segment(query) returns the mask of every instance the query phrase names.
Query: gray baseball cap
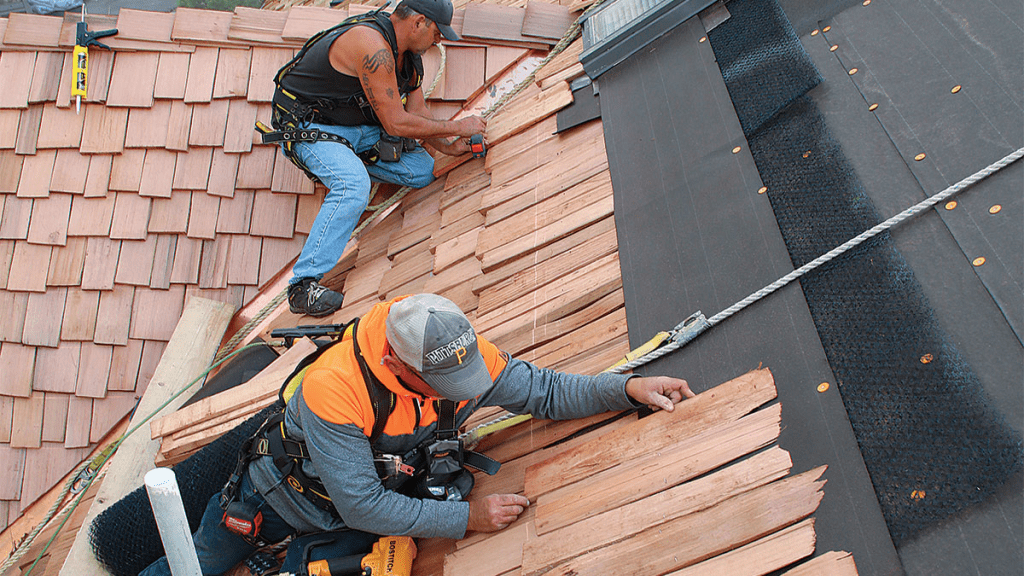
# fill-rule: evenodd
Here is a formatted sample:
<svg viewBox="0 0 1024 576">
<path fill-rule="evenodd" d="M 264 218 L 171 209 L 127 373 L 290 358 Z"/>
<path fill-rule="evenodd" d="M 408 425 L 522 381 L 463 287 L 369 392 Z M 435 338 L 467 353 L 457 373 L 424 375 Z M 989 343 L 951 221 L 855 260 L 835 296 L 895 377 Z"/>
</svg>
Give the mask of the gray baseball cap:
<svg viewBox="0 0 1024 576">
<path fill-rule="evenodd" d="M 493 384 L 477 344 L 476 334 L 467 317 L 451 300 L 434 294 L 416 294 L 392 304 L 386 322 L 386 335 L 391 348 L 401 360 L 416 370 L 426 383 L 445 398 L 455 401 L 468 400 L 488 391 Z"/>
<path fill-rule="evenodd" d="M 459 41 L 460 38 L 451 26 L 454 9 L 451 0 L 403 0 L 399 5 L 403 5 L 407 6 L 418 13 L 423 15 L 435 23 L 437 27 L 444 37 L 450 41 Z"/>
</svg>

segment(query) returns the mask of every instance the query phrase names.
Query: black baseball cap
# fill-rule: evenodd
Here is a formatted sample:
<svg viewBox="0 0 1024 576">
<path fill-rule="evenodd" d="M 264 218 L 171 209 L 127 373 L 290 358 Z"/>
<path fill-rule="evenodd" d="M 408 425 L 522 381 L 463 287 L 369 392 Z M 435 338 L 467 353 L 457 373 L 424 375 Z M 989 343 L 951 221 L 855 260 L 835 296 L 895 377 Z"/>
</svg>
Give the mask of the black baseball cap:
<svg viewBox="0 0 1024 576">
<path fill-rule="evenodd" d="M 441 33 L 445 38 L 451 41 L 459 41 L 460 39 L 451 26 L 453 14 L 453 6 L 450 0 L 402 0 L 399 6 L 406 6 L 434 22 Z"/>
</svg>

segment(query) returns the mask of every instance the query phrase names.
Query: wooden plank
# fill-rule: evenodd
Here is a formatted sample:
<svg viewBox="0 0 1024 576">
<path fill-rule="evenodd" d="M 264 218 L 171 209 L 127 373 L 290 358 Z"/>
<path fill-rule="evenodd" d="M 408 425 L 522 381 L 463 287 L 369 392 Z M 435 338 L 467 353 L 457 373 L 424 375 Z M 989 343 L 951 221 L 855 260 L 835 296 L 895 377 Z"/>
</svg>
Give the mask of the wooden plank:
<svg viewBox="0 0 1024 576">
<path fill-rule="evenodd" d="M 250 153 L 241 155 L 239 159 L 238 176 L 234 186 L 238 189 L 257 190 L 270 189 L 273 179 L 274 167 L 279 156 L 277 146 L 255 146 Z M 281 156 L 282 162 L 289 162 Z"/>
<path fill-rule="evenodd" d="M 80 195 L 84 194 L 90 162 L 90 156 L 81 154 L 76 150 L 72 149 L 61 149 L 57 151 L 55 166 L 59 168 L 52 174 L 50 185 L 51 192 L 65 192 Z"/>
<path fill-rule="evenodd" d="M 12 421 L 12 431 L 10 443 L 10 448 L 41 448 L 44 393 L 36 392 L 27 398 L 15 398 Z M 30 478 L 30 482 L 39 480 Z"/>
<path fill-rule="evenodd" d="M 614 212 L 614 203 L 611 195 L 605 195 L 595 201 L 555 222 L 536 229 L 533 234 L 522 236 L 488 251 L 482 251 L 478 244 L 478 256 L 480 257 L 483 271 L 487 272 L 514 259 L 530 253 L 572 233 L 576 232 L 605 218 Z M 485 238 L 480 238 L 481 244 Z"/>
<path fill-rule="evenodd" d="M 543 286 L 530 293 L 477 316 L 477 320 L 474 325 L 479 332 L 493 335 L 496 339 L 499 334 L 507 333 L 511 329 L 507 327 L 495 332 L 496 328 L 512 320 L 522 321 L 529 313 L 531 321 L 541 316 L 558 316 L 558 310 L 563 309 L 566 304 L 585 298 L 600 286 L 622 285 L 619 271 L 618 254 L 614 253 L 599 259 L 572 272 L 557 283 Z"/>
<path fill-rule="evenodd" d="M 198 103 L 193 106 L 191 125 L 188 143 L 191 147 L 204 146 L 223 146 L 227 121 L 229 103 L 228 99 L 219 99 L 208 103 Z"/>
<path fill-rule="evenodd" d="M 7 30 L 3 37 L 3 43 L 10 45 L 23 45 L 37 47 L 46 47 L 57 48 L 60 38 L 61 20 L 51 16 L 12 12 L 8 16 L 9 20 Z"/>
<path fill-rule="evenodd" d="M 228 199 L 232 198 L 235 193 L 235 184 L 238 174 L 239 154 L 227 153 L 221 148 L 215 148 L 213 152 L 208 183 L 206 193 Z M 231 133 L 229 128 L 229 139 Z"/>
<path fill-rule="evenodd" d="M 185 234 L 187 230 L 190 212 L 191 193 L 186 191 L 172 191 L 171 197 L 166 199 L 158 198 L 153 199 L 148 229 L 149 233 L 164 233 Z"/>
<path fill-rule="evenodd" d="M 618 309 L 591 322 L 580 327 L 571 333 L 538 346 L 529 352 L 520 356 L 523 359 L 534 363 L 540 366 L 552 367 L 567 359 L 580 358 L 588 355 L 607 343 L 623 337 L 628 337 L 625 309 Z"/>
<path fill-rule="evenodd" d="M 546 253 L 533 259 L 532 266 L 525 267 L 480 292 L 480 304 L 479 313 L 485 313 L 496 308 L 503 302 L 507 302 L 523 296 L 532 291 L 562 278 L 579 267 L 586 265 L 617 251 L 617 239 L 615 230 L 610 221 L 605 225 L 600 226 L 605 230 L 574 247 L 552 254 Z M 550 256 L 541 261 L 541 256 Z"/>
<path fill-rule="evenodd" d="M 81 397 L 73 396 L 69 398 L 68 421 L 66 426 L 65 443 L 65 448 L 80 448 L 89 446 L 89 435 L 91 428 L 92 409 L 93 399 Z"/>
<path fill-rule="evenodd" d="M 82 272 L 85 268 L 85 252 L 88 245 L 88 240 L 84 238 L 69 238 L 66 246 L 54 248 L 50 255 L 50 265 L 46 275 L 46 286 L 82 286 Z"/>
<path fill-rule="evenodd" d="M 612 509 L 577 523 L 538 536 L 524 546 L 522 566 L 525 574 L 539 573 L 557 564 L 658 525 L 709 508 L 735 496 L 779 479 L 788 474 L 792 464 L 789 453 L 776 446 L 745 460 L 736 463 L 703 477 L 687 482 L 618 508 Z M 734 574 L 727 571 L 718 574 Z"/>
<path fill-rule="evenodd" d="M 214 81 L 213 94 L 213 99 L 245 97 L 248 85 L 250 72 L 250 61 L 251 51 L 247 49 L 233 49 L 225 48 L 220 50 Z"/>
<path fill-rule="evenodd" d="M 156 289 L 168 289 L 170 286 L 170 279 L 176 250 L 177 236 L 173 235 L 156 235 L 156 245 L 151 274 L 150 283 L 150 287 Z"/>
<path fill-rule="evenodd" d="M 42 150 L 33 155 L 26 157 L 23 164 L 17 194 L 19 198 L 46 198 L 49 194 L 49 189 L 56 156 L 56 150 Z"/>
<path fill-rule="evenodd" d="M 29 227 L 27 241 L 31 243 L 55 246 L 64 246 L 67 242 L 68 231 L 72 200 L 72 195 L 64 193 L 54 193 L 45 198 L 39 198 L 33 201 L 33 207 L 32 220 Z"/>
<path fill-rule="evenodd" d="M 0 108 L 18 108 L 23 109 L 28 107 L 28 96 L 31 86 L 31 77 L 25 71 L 34 68 L 36 52 L 3 51 L 0 55 L 0 77 L 6 78 L 4 90 L 0 92 Z"/>
<path fill-rule="evenodd" d="M 43 394 L 44 402 L 42 424 L 42 442 L 64 442 L 67 417 L 69 395 L 65 394 L 58 394 L 49 393 Z"/>
<path fill-rule="evenodd" d="M 3 214 L 0 218 L 0 238 L 23 240 L 27 238 L 30 225 L 33 200 L 8 194 L 5 198 Z"/>
<path fill-rule="evenodd" d="M 550 47 L 553 43 L 548 40 L 535 37 L 526 37 L 522 33 L 525 9 L 521 7 L 474 3 L 466 5 L 463 25 L 460 35 L 465 39 L 479 38 L 483 40 L 509 43 L 517 46 L 538 48 L 542 49 Z"/>
<path fill-rule="evenodd" d="M 526 478 L 526 495 L 532 499 L 557 487 L 570 483 L 606 469 L 617 462 L 620 454 L 633 452 L 636 446 L 642 445 L 647 450 L 658 450 L 678 440 L 680 423 L 684 421 L 687 434 L 698 434 L 719 423 L 734 421 L 774 398 L 776 393 L 771 371 L 765 368 L 752 371 L 708 390 L 680 404 L 671 412 L 656 412 L 633 427 L 605 435 L 586 448 L 566 453 L 530 468 Z"/>
<path fill-rule="evenodd" d="M 677 571 L 671 572 L 668 576 L 715 576 L 723 574 L 734 576 L 763 576 L 772 573 L 814 553 L 816 538 L 814 527 L 814 518 L 808 518 L 798 523 L 726 553 Z"/>
<path fill-rule="evenodd" d="M 101 293 L 99 301 L 94 339 L 96 343 L 122 346 L 127 344 L 135 288 L 130 286 L 116 286 L 111 290 L 106 290 Z"/>
<path fill-rule="evenodd" d="M 172 193 L 171 186 L 176 164 L 176 154 L 171 151 L 159 148 L 146 150 L 138 192 L 140 196 L 147 197 L 170 198 Z"/>
<path fill-rule="evenodd" d="M 198 47 L 191 55 L 183 101 L 187 103 L 209 103 L 212 98 L 219 49 L 214 47 Z M 208 22 L 215 23 L 218 17 L 223 18 L 221 14 L 215 12 L 203 11 Z M 175 26 L 176 30 L 183 18 L 191 15 L 192 10 L 186 12 L 178 11 Z"/>
<path fill-rule="evenodd" d="M 188 238 L 184 236 L 179 236 L 176 243 L 174 260 L 171 271 L 170 282 L 174 284 L 194 284 L 198 282 L 198 277 L 202 244 L 201 240 Z"/>
<path fill-rule="evenodd" d="M 81 353 L 81 344 L 77 342 L 62 342 L 58 348 L 37 348 L 36 353 L 36 366 L 33 384 L 33 389 L 37 391 L 45 391 L 49 393 L 73 394 L 77 387 L 77 377 Z"/>
<path fill-rule="evenodd" d="M 727 422 L 713 427 L 695 436 L 686 436 L 673 445 L 665 447 L 664 452 L 632 452 L 633 457 L 587 478 L 551 491 L 537 498 L 537 528 L 540 535 L 632 502 L 698 476 L 770 444 L 776 440 L 781 429 L 781 406 L 776 404 L 732 422 Z M 586 507 L 579 507 L 580 497 L 585 497 L 588 503 Z M 637 474 L 641 470 L 654 470 L 649 474 Z"/>
<path fill-rule="evenodd" d="M 307 338 L 302 338 L 262 370 L 244 383 L 227 390 L 203 399 L 164 417 L 152 420 L 150 424 L 151 438 L 156 439 L 190 428 L 202 429 L 201 423 L 220 414 L 243 405 L 248 401 L 269 392 L 277 392 L 284 380 L 301 360 L 316 349 L 315 344 Z"/>
<path fill-rule="evenodd" d="M 212 148 L 198 148 L 191 148 L 186 152 L 178 152 L 177 157 L 174 178 L 172 184 L 172 190 L 203 190 L 207 187 L 210 168 L 212 161 Z"/>
<path fill-rule="evenodd" d="M 447 49 L 447 69 L 458 72 L 448 74 L 444 92 L 444 100 L 468 100 L 484 86 L 485 76 L 486 47 L 468 47 L 452 46 Z"/>
<path fill-rule="evenodd" d="M 187 236 L 191 238 L 200 238 L 210 240 L 216 238 L 216 229 L 220 202 L 220 198 L 200 191 L 192 192 L 191 198 L 189 222 L 187 232 Z"/>
<path fill-rule="evenodd" d="M 0 342 L 7 342 L 20 343 L 23 331 L 29 293 L 20 292 L 14 292 L 3 290 L 0 294 L 0 309 L 5 310 L 5 321 L 0 324 Z M 0 392 L 0 397 L 4 396 Z"/>
<path fill-rule="evenodd" d="M 143 241 L 126 241 L 122 242 L 114 283 L 141 286 L 149 286 L 156 246 L 156 235 L 150 235 Z"/>
<path fill-rule="evenodd" d="M 232 308 L 225 304 L 192 297 L 187 304 L 153 377 L 159 385 L 148 387 L 139 404 L 134 421 L 146 417 L 171 396 L 202 373 L 217 350 L 220 340 L 233 312 Z M 126 439 L 112 458 L 104 481 L 83 526 L 60 573 L 70 576 L 101 573 L 102 569 L 93 556 L 88 541 L 88 528 L 99 513 L 140 484 L 143 476 L 151 467 L 150 463 L 158 448 L 158 443 L 136 433 Z M 188 396 L 182 395 L 159 412 L 158 416 L 172 412 L 183 404 Z"/>
<path fill-rule="evenodd" d="M 222 289 L 227 288 L 227 273 L 230 245 L 231 247 L 230 235 L 219 235 L 213 240 L 203 241 L 198 282 L 198 287 L 202 289 Z"/>
<path fill-rule="evenodd" d="M 148 108 L 154 104 L 154 88 L 159 62 L 159 54 L 148 52 L 120 52 L 116 55 L 106 102 L 107 106 L 124 107 L 141 107 Z"/>
<path fill-rule="evenodd" d="M 216 233 L 249 234 L 250 230 L 250 220 L 252 215 L 254 199 L 254 192 L 240 189 L 232 198 L 221 198 L 216 227 Z"/>
<path fill-rule="evenodd" d="M 530 0 L 526 5 L 522 29 L 522 35 L 528 37 L 537 37 L 558 42 L 573 23 L 574 19 L 570 14 L 568 8 L 557 3 L 553 3 L 536 0 Z"/>
<path fill-rule="evenodd" d="M 39 148 L 78 148 L 81 144 L 83 131 L 85 123 L 85 115 L 76 113 L 75 108 L 59 108 L 52 106 L 44 106 L 39 121 L 39 134 L 35 145 Z"/>
<path fill-rule="evenodd" d="M 97 399 L 107 397 L 107 382 L 112 352 L 112 346 L 83 343 L 82 347 L 75 396 Z"/>
<path fill-rule="evenodd" d="M 290 49 L 274 48 L 255 46 L 252 49 L 249 83 L 247 89 L 247 101 L 257 103 L 266 103 L 271 101 L 275 88 L 273 79 L 276 74 L 291 58 L 294 51 Z M 314 8 L 294 6 L 291 11 L 292 17 L 300 7 L 304 10 Z M 334 13 L 344 12 L 344 10 L 329 10 Z M 329 26 L 326 20 L 319 26 Z"/>
<path fill-rule="evenodd" d="M 615 290 L 565 317 L 543 324 L 526 326 L 522 330 L 510 333 L 493 342 L 516 357 L 522 354 L 527 354 L 534 348 L 556 339 L 570 337 L 573 331 L 624 306 L 624 298 L 621 290 Z"/>
<path fill-rule="evenodd" d="M 104 197 L 93 198 L 85 197 L 73 197 L 68 228 L 68 236 L 109 236 L 114 209 L 115 193 Z"/>
<path fill-rule="evenodd" d="M 122 8 L 118 13 L 117 25 L 118 37 L 125 39 L 166 42 L 170 42 L 174 19 L 174 14 L 127 8 Z"/>
<path fill-rule="evenodd" d="M 529 50 L 515 47 L 497 46 L 488 46 L 487 49 L 485 71 L 485 83 L 491 83 L 518 61 L 529 53 Z"/>
<path fill-rule="evenodd" d="M 515 569 L 520 565 L 524 543 L 529 541 L 530 533 L 529 511 L 510 526 L 492 535 L 482 542 L 447 555 L 444 561 L 444 574 L 451 576 L 489 576 L 503 573 Z M 482 557 L 487 557 L 487 562 L 481 562 Z"/>
<path fill-rule="evenodd" d="M 143 340 L 129 340 L 127 346 L 115 346 L 112 353 L 110 371 L 107 386 L 108 391 L 134 391 L 138 377 L 143 347 Z"/>
<path fill-rule="evenodd" d="M 783 573 L 783 576 L 854 576 L 858 573 L 851 553 L 843 551 L 830 551 L 809 561 Z"/>
<path fill-rule="evenodd" d="M 0 381 L 0 395 L 23 398 L 31 397 L 35 364 L 36 348 L 29 346 L 25 346 L 15 343 L 5 342 L 0 347 L 0 367 L 5 376 Z"/>
<path fill-rule="evenodd" d="M 508 104 L 492 117 L 488 124 L 486 135 L 487 141 L 493 146 L 529 127 L 572 103 L 573 99 L 568 83 L 563 82 L 544 90 L 528 88 L 511 100 Z"/>
<path fill-rule="evenodd" d="M 132 149 L 113 156 L 108 189 L 112 191 L 123 191 L 138 192 L 140 187 L 146 151 L 141 149 Z"/>
<path fill-rule="evenodd" d="M 13 149 L 16 145 L 19 121 L 20 119 L 20 111 L 16 109 L 0 109 L 0 149 Z"/>
<path fill-rule="evenodd" d="M 227 114 L 223 151 L 227 153 L 246 153 L 251 150 L 258 107 L 242 99 L 231 99 Z M 234 181 L 234 175 L 232 175 L 232 185 Z"/>
<path fill-rule="evenodd" d="M 64 61 L 64 54 L 60 52 L 39 52 L 37 56 L 28 98 L 29 103 L 51 102 L 55 101 L 58 93 L 61 80 Z"/>
<path fill-rule="evenodd" d="M 303 42 L 316 33 L 339 23 L 349 15 L 347 10 L 344 6 L 336 9 L 326 7 L 294 5 L 289 9 L 287 19 L 281 32 L 282 40 Z"/>
<path fill-rule="evenodd" d="M 273 192 L 280 193 L 305 194 L 313 194 L 313 182 L 296 166 L 290 162 L 278 162 L 274 165 L 272 178 L 270 187 Z"/>
<path fill-rule="evenodd" d="M 107 195 L 109 179 L 112 168 L 112 155 L 93 155 L 90 157 L 89 172 L 86 180 L 85 193 L 85 197 L 90 198 L 104 197 Z"/>
<path fill-rule="evenodd" d="M 43 293 L 33 293 L 29 295 L 25 324 L 23 330 L 22 343 L 29 345 L 53 347 L 57 347 L 60 342 L 60 335 L 67 292 L 67 288 L 51 288 Z"/>
<path fill-rule="evenodd" d="M 825 468 L 821 467 L 796 476 L 775 482 L 739 495 L 710 508 L 643 531 L 635 536 L 585 554 L 562 564 L 545 574 L 572 574 L 580 576 L 616 574 L 661 573 L 688 566 L 746 544 L 794 523 L 812 514 L 819 504 L 823 494 L 820 490 L 825 481 L 817 481 Z M 645 559 L 640 573 L 636 560 L 638 556 Z M 715 526 L 716 530 L 707 530 L 706 526 Z"/>
<path fill-rule="evenodd" d="M 193 106 L 181 100 L 172 100 L 168 123 L 168 129 L 166 143 L 166 149 L 182 152 L 188 151 L 188 143 L 191 126 L 192 111 Z"/>
<path fill-rule="evenodd" d="M 244 234 L 230 236 L 230 257 L 227 263 L 227 284 L 232 285 L 257 285 L 259 280 L 259 265 L 262 247 L 262 239 Z"/>
<path fill-rule="evenodd" d="M 6 290 L 28 292 L 45 292 L 47 272 L 52 249 L 50 246 L 30 244 L 26 242 L 16 241 Z"/>
<path fill-rule="evenodd" d="M 95 154 L 117 154 L 123 152 L 128 120 L 128 109 L 107 107 L 99 104 L 83 105 L 84 120 L 82 140 L 80 149 L 82 153 Z M 93 69 L 90 61 L 90 78 L 95 78 Z"/>
<path fill-rule="evenodd" d="M 94 339 L 100 293 L 96 291 L 87 291 L 76 288 L 68 288 L 60 337 L 61 341 L 90 341 Z"/>
<path fill-rule="evenodd" d="M 445 242 L 439 245 L 434 248 L 434 254 L 433 271 L 436 274 L 457 263 L 464 259 L 474 256 L 476 249 L 478 236 L 481 229 L 475 228 L 468 232 Z"/>
<path fill-rule="evenodd" d="M 93 237 L 88 240 L 85 250 L 85 263 L 82 272 L 82 290 L 109 290 L 114 287 L 114 276 L 117 272 L 118 266 L 118 255 L 121 251 L 121 241 L 100 237 Z"/>
<path fill-rule="evenodd" d="M 21 155 L 32 155 L 36 153 L 44 106 L 42 105 L 31 105 L 26 109 L 22 110 L 16 139 L 15 152 Z"/>
<path fill-rule="evenodd" d="M 131 192 L 118 192 L 115 200 L 114 209 L 112 217 L 110 239 L 142 240 L 146 238 L 148 231 L 149 215 L 151 203 L 150 199 Z"/>
<path fill-rule="evenodd" d="M 171 34 L 171 38 L 178 41 L 189 40 L 200 42 L 206 42 L 226 40 L 232 17 L 231 12 L 215 11 L 179 7 L 176 11 L 176 16 Z"/>
<path fill-rule="evenodd" d="M 155 290 L 136 287 L 132 307 L 132 319 L 128 337 L 135 339 L 168 341 L 172 337 L 176 322 L 181 313 L 184 300 L 184 290 L 182 286 L 173 286 L 167 290 Z"/>
<path fill-rule="evenodd" d="M 285 11 L 276 11 L 264 10 L 242 6 L 237 6 L 234 11 L 228 32 L 228 39 L 264 43 L 282 43 L 281 33 L 289 14 Z"/>
<path fill-rule="evenodd" d="M 170 130 L 170 124 L 171 102 L 164 100 L 158 100 L 149 108 L 134 108 L 129 111 L 128 126 L 125 143 L 125 148 L 163 148 L 167 142 L 167 135 Z"/>
<path fill-rule="evenodd" d="M 161 52 L 159 56 L 159 63 L 154 88 L 154 97 L 164 99 L 184 99 L 191 54 L 181 53 Z"/>
<path fill-rule="evenodd" d="M 250 234 L 257 236 L 265 236 L 281 238 L 289 238 L 293 237 L 296 209 L 296 197 L 291 194 L 277 194 L 267 190 L 256 190 L 254 198 L 252 215 L 250 225 Z"/>
</svg>

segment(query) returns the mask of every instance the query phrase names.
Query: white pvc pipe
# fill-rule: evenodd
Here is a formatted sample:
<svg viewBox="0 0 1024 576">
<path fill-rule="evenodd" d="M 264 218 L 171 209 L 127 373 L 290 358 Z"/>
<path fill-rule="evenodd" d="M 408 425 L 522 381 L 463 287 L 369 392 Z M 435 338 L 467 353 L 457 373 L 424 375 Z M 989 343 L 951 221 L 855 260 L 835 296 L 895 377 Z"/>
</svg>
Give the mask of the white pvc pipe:
<svg viewBox="0 0 1024 576">
<path fill-rule="evenodd" d="M 201 571 L 176 479 L 173 471 L 168 468 L 155 468 L 146 474 L 144 480 L 171 572 L 175 576 L 201 576 Z"/>
</svg>

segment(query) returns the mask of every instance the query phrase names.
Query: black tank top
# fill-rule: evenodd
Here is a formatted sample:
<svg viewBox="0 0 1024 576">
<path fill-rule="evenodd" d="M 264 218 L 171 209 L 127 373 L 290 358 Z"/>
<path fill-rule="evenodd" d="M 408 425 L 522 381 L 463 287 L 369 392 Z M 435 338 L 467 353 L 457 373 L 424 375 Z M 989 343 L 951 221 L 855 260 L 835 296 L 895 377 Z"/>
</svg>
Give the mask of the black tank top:
<svg viewBox="0 0 1024 576">
<path fill-rule="evenodd" d="M 386 13 L 378 12 L 373 19 L 351 22 L 347 20 L 313 43 L 302 57 L 281 79 L 281 87 L 293 94 L 302 102 L 315 103 L 320 113 L 318 122 L 340 125 L 380 125 L 380 122 L 366 98 L 358 78 L 339 72 L 332 67 L 329 60 L 329 51 L 334 41 L 342 34 L 355 26 L 368 26 L 380 32 L 389 43 L 396 61 L 398 57 L 397 41 L 393 26 Z M 396 69 L 396 81 L 404 104 L 407 95 L 421 85 L 423 70 L 421 56 L 407 51 L 402 67 Z"/>
</svg>

